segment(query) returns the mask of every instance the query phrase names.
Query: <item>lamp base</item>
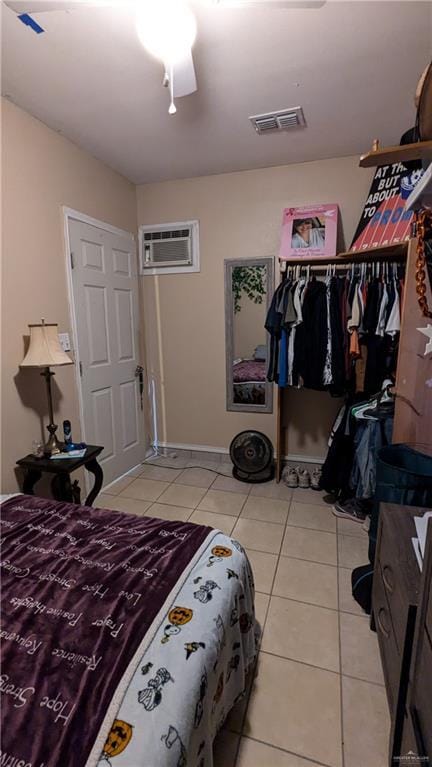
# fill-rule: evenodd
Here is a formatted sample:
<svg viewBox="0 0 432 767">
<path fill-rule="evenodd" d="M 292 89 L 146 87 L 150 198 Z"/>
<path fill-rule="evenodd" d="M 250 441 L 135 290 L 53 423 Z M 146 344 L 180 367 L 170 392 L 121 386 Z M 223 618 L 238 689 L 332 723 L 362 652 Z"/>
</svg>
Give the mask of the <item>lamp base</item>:
<svg viewBox="0 0 432 767">
<path fill-rule="evenodd" d="M 48 440 L 44 446 L 44 455 L 49 456 L 57 454 L 61 452 L 63 445 L 57 438 L 55 433 L 57 429 L 57 425 L 52 423 L 47 426 L 50 436 Z"/>
</svg>

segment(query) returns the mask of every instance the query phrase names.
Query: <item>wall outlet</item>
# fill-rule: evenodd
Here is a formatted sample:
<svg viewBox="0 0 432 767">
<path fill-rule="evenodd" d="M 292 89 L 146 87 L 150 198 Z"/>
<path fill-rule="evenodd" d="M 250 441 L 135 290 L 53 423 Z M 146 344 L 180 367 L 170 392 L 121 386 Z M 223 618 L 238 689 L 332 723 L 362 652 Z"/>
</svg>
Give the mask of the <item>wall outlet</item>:
<svg viewBox="0 0 432 767">
<path fill-rule="evenodd" d="M 71 351 L 71 347 L 69 333 L 59 333 L 58 335 L 60 344 L 64 352 L 69 352 Z"/>
</svg>

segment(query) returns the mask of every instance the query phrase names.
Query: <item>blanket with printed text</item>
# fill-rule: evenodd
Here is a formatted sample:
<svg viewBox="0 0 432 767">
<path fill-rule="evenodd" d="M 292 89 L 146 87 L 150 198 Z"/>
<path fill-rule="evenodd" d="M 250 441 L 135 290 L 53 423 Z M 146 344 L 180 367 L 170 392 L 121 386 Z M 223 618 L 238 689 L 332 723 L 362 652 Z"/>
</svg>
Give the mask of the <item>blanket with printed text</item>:
<svg viewBox="0 0 432 767">
<path fill-rule="evenodd" d="M 94 509 L 28 496 L 19 496 L 6 501 L 1 508 L 1 581 L 2 585 L 1 670 L 0 682 L 2 725 L 0 763 L 16 767 L 84 767 L 105 722 L 110 723 L 110 707 L 115 711 L 143 653 L 159 626 L 161 617 L 215 532 L 203 526 L 128 515 L 117 511 Z M 193 609 L 177 604 L 170 618 L 173 630 L 179 631 L 192 617 Z"/>
</svg>

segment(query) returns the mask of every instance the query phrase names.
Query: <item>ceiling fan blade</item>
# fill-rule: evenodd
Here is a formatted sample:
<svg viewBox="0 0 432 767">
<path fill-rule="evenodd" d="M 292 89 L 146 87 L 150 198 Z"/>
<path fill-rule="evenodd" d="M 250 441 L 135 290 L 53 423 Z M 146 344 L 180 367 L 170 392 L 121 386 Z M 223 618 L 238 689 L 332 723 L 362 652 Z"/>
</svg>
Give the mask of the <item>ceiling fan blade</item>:
<svg viewBox="0 0 432 767">
<path fill-rule="evenodd" d="M 173 97 L 176 98 L 182 97 L 194 92 L 197 90 L 197 84 L 191 50 L 189 51 L 182 60 L 173 65 Z M 170 69 L 168 66 L 167 69 L 169 75 Z"/>
<path fill-rule="evenodd" d="M 216 6 L 231 8 L 241 8 L 246 9 L 253 8 L 284 9 L 314 9 L 319 8 L 325 5 L 327 0 L 213 0 Z"/>
<path fill-rule="evenodd" d="M 92 2 L 88 0 L 5 0 L 4 4 L 19 15 L 26 14 L 35 14 L 43 12 L 58 11 L 67 11 L 76 10 L 85 7 L 99 7 L 104 6 L 108 7 L 114 4 L 108 0 L 106 3 L 96 2 Z"/>
</svg>

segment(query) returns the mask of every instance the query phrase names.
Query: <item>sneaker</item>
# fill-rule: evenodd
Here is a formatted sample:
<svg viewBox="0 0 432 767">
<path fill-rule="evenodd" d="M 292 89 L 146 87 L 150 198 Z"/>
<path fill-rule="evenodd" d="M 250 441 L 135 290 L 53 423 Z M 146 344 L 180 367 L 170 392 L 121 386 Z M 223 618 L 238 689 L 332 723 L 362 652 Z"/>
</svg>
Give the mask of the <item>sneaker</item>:
<svg viewBox="0 0 432 767">
<path fill-rule="evenodd" d="M 345 518 L 360 523 L 364 523 L 367 515 L 360 500 L 354 498 L 348 500 L 343 503 L 338 502 L 331 508 L 334 515 L 340 518 Z"/>
<path fill-rule="evenodd" d="M 296 470 L 298 477 L 298 483 L 299 487 L 304 489 L 309 488 L 311 483 L 310 478 L 309 472 L 305 469 L 300 468 L 302 467 L 297 467 Z"/>
<path fill-rule="evenodd" d="M 290 488 L 297 488 L 299 484 L 299 479 L 297 471 L 295 468 L 289 467 L 287 466 L 283 471 L 282 478 L 283 482 Z"/>
<path fill-rule="evenodd" d="M 318 491 L 321 489 L 320 486 L 321 476 L 322 472 L 321 469 L 317 468 L 312 471 L 311 478 L 311 488 Z"/>
</svg>

